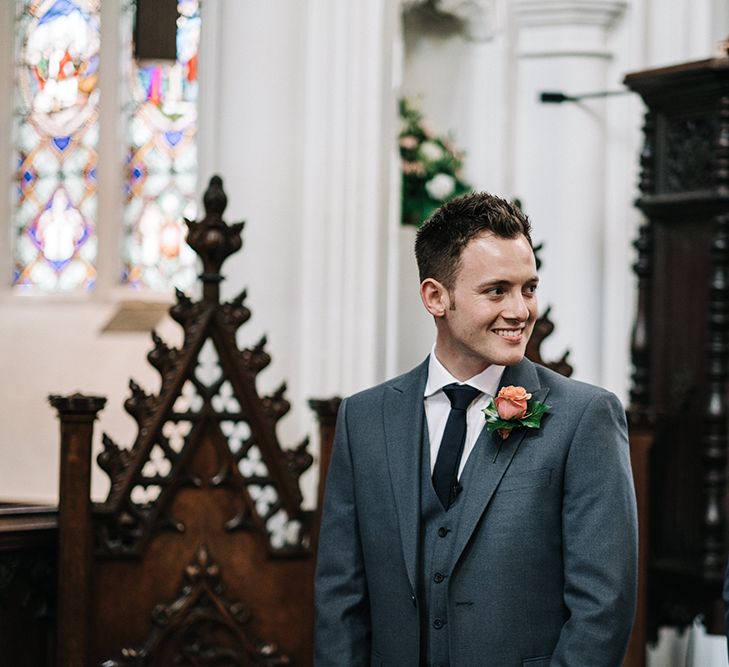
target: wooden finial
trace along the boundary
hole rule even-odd
[[[222,218],[227,202],[227,197],[223,189],[223,180],[217,174],[211,178],[203,199],[206,215],[200,222],[186,220],[188,231],[187,243],[203,260],[203,273],[199,276],[203,283],[203,297],[205,301],[217,301],[219,296],[219,284],[223,278],[220,272],[222,264],[228,256],[240,249],[242,244],[241,235],[244,223],[242,222],[231,225],[226,224]]]

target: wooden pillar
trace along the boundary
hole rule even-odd
[[[75,394],[71,396],[49,396],[49,402],[57,410],[61,426],[61,443],[58,530],[59,547],[58,565],[59,577],[58,588],[57,665],[86,665],[89,645],[89,618],[91,603],[91,559],[92,537],[90,489],[91,456],[93,425],[98,413],[105,406],[106,398]]]
[[[623,667],[646,667],[646,656],[648,621],[647,594],[649,543],[649,505],[650,455],[654,439],[652,431],[630,428],[630,454],[636,493],[638,520],[639,553],[638,566],[638,595],[635,621]]]
[[[628,414],[630,453],[637,503],[639,548],[638,573],[638,595],[635,621],[623,667],[645,667],[648,629],[648,582],[650,510],[650,457],[655,438],[655,422],[651,407],[650,362],[650,333],[651,311],[650,307],[653,275],[653,231],[651,223],[647,221],[640,227],[638,237],[633,244],[637,251],[637,259],[633,267],[637,280],[638,295],[637,307],[631,339],[632,373]],[[644,192],[652,191],[654,179],[654,117],[649,111],[645,117],[644,133],[646,138],[641,155],[640,189]]]
[[[314,526],[312,532],[312,547],[316,550],[318,539],[326,478],[331,457],[338,411],[342,398],[335,397],[328,399],[310,399],[309,405],[316,415],[319,425],[319,439],[320,443],[319,456],[319,478],[317,496],[317,503]]]

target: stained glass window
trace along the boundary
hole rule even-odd
[[[195,218],[195,189],[197,170],[197,70],[200,27],[200,10],[198,0],[179,0],[178,5],[177,38],[177,61],[173,63],[137,62],[130,56],[131,67],[128,74],[131,87],[128,111],[129,125],[126,196],[123,281],[135,287],[168,288],[173,285],[184,289],[195,280],[196,270],[194,253],[185,242],[187,230],[182,217]],[[128,48],[131,55],[131,20],[128,20]],[[134,4],[130,4],[126,15],[131,18]]]
[[[97,247],[95,223],[97,203],[96,184],[99,91],[97,85],[100,41],[99,26],[100,0],[24,0],[17,3],[15,115],[16,200],[14,224],[14,284],[26,288],[37,288],[43,291],[67,291],[91,288],[95,282]]]

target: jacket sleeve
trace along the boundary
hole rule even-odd
[[[354,476],[347,427],[347,400],[340,404],[331,461],[326,482],[315,579],[315,666],[322,667],[370,665],[371,628],[369,604],[355,498]]]
[[[562,521],[564,571],[564,599],[570,615],[562,630],[551,661],[551,667],[620,667],[625,653],[634,621],[637,590],[637,522],[635,496],[629,457],[625,412],[617,397],[607,392],[600,392],[586,407],[575,431],[566,462],[564,481]]]

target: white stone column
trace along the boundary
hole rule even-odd
[[[627,345],[626,341],[608,341],[603,339],[602,291],[610,287],[603,282],[605,199],[605,154],[606,148],[604,100],[593,100],[552,105],[540,103],[539,92],[558,91],[575,94],[605,90],[611,54],[607,46],[609,31],[622,16],[627,3],[617,0],[512,0],[511,6],[516,50],[515,69],[515,142],[513,194],[520,197],[533,222],[535,244],[544,241],[541,296],[541,307],[551,304],[557,328],[543,349],[547,357],[558,355],[569,347],[576,378],[600,384],[602,378],[601,349],[603,345]]]
[[[397,107],[393,81],[393,50],[399,25],[397,4],[383,0],[311,0],[308,11],[303,123],[303,189],[301,218],[300,279],[301,311],[299,376],[306,379],[307,396],[347,394],[384,379],[387,353],[388,271],[393,220],[393,197],[397,195],[397,183],[393,178]]]

